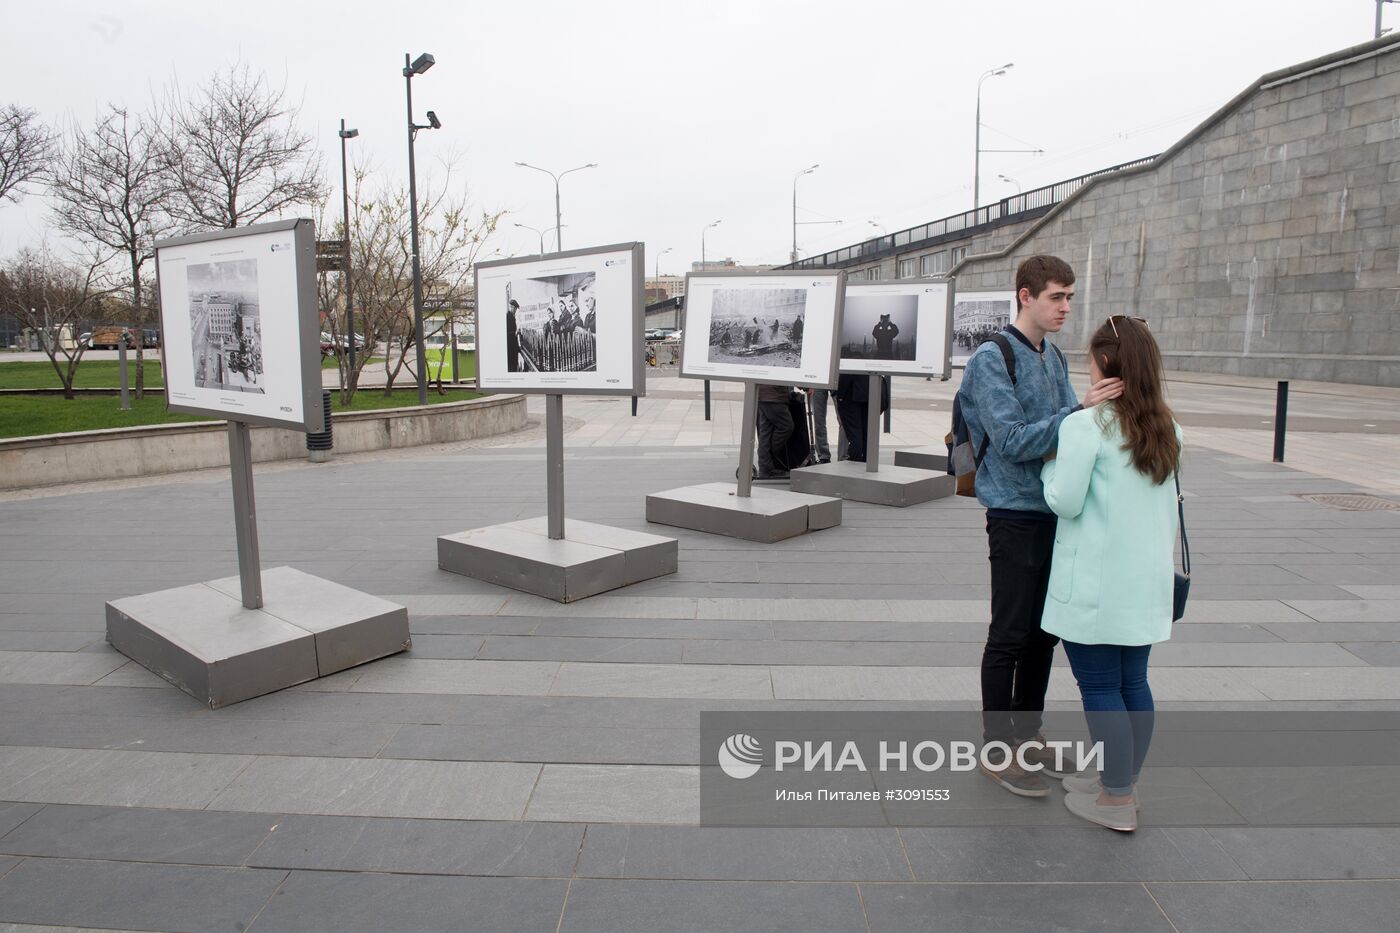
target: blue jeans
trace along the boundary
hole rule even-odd
[[[1065,640],[1063,646],[1080,690],[1091,738],[1103,744],[1102,784],[1105,792],[1112,795],[1130,794],[1145,760],[1153,733],[1154,703],[1146,677],[1151,646],[1085,645]]]

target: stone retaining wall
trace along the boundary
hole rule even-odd
[[[103,430],[0,440],[0,489],[13,489],[91,481],[117,479],[226,466],[228,462],[227,422],[218,421]],[[503,395],[428,406],[340,413],[333,415],[334,450],[347,453],[445,443],[503,434],[524,428],[527,418],[525,396]],[[256,462],[305,458],[307,454],[304,432],[256,426],[252,428],[253,457]]]

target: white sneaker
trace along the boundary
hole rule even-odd
[[[1116,805],[1107,805],[1099,803],[1096,795],[1075,793],[1068,793],[1064,799],[1066,808],[1073,814],[1093,823],[1121,832],[1133,832],[1137,827],[1137,808],[1135,803]]]
[[[1097,772],[1086,772],[1082,774],[1065,776],[1061,781],[1063,787],[1066,793],[1083,794],[1088,794],[1096,797],[1103,792],[1101,777]],[[1135,793],[1134,794],[1134,807],[1140,809]]]

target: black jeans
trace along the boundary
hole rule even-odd
[[[760,477],[788,471],[788,465],[782,453],[795,430],[795,425],[787,402],[774,402],[760,401],[757,407],[757,455]],[[776,450],[779,457],[773,457]]]
[[[836,404],[838,420],[845,435],[847,447],[843,458],[857,462],[866,462],[866,445],[868,426],[868,405],[867,401],[837,400]]]
[[[1032,738],[1040,732],[1045,698],[1057,637],[1044,632],[1040,626],[1048,586],[1056,522],[987,517],[991,579],[991,621],[981,666],[984,732],[984,740],[1012,743]]]

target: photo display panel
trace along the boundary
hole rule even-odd
[[[848,284],[846,288],[839,345],[840,371],[848,373],[878,373],[896,375],[941,375],[945,367],[950,285],[947,281],[916,280],[875,284]]]
[[[1017,309],[1016,293],[1012,291],[958,292],[954,295],[951,358],[953,365],[964,366],[977,347],[992,335],[999,332],[1015,318]]]
[[[320,380],[313,224],[308,220],[279,222],[161,241],[156,244],[164,377],[168,407],[172,410],[309,431],[323,430]]]
[[[561,253],[546,257],[479,263],[476,268],[478,386],[484,390],[522,392],[639,395],[644,393],[641,330],[644,259],[642,243],[632,243]]]
[[[836,383],[836,336],[842,313],[844,273],[809,272],[700,274],[687,275],[681,370],[682,377],[830,388]]]

